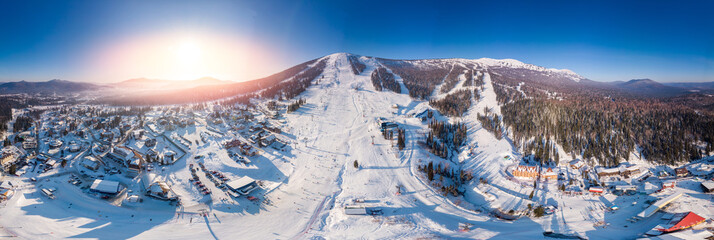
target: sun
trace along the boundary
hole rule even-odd
[[[201,77],[201,73],[204,69],[204,58],[203,60],[204,51],[203,47],[199,42],[192,39],[183,39],[175,44],[172,48],[173,58],[173,64],[171,76],[177,80],[188,80]]]
[[[140,77],[178,81],[199,79],[203,77],[213,77],[218,79],[243,81],[263,77],[264,73],[275,70],[268,64],[256,64],[260,62],[266,62],[274,57],[272,51],[267,50],[259,43],[237,36],[200,32],[182,32],[159,33],[111,42],[95,51],[97,55],[92,55],[92,61],[95,71],[114,71],[117,79],[128,79]]]
[[[201,62],[201,58],[202,52],[200,47],[195,41],[189,40],[184,40],[179,42],[174,49],[175,58],[179,64],[184,65],[189,65],[196,64]],[[183,66],[186,67],[188,66]]]

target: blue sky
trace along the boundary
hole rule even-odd
[[[231,80],[246,80],[268,75],[304,61],[337,52],[344,52],[399,59],[442,58],[510,58],[546,67],[570,69],[593,80],[610,81],[649,78],[663,82],[686,81],[714,81],[714,1],[507,1],[281,1],[0,1],[0,81],[42,81],[56,78],[80,81],[114,82],[136,77],[162,77],[169,67],[161,65],[161,72],[151,64],[164,58],[152,58],[152,49],[170,42],[176,36],[218,36],[235,42],[237,46],[205,40],[198,48],[227,49],[230,55],[219,58],[243,67],[204,68],[194,73]],[[105,61],[108,56],[122,60]]]

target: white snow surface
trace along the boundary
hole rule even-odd
[[[586,79],[586,78],[568,69],[545,68],[545,67],[524,63],[518,60],[512,59],[500,59],[484,58],[474,59],[452,58],[450,59],[436,59],[414,60],[410,60],[409,62],[417,66],[424,66],[433,65],[445,68],[449,68],[455,64],[460,64],[464,66],[475,66],[478,68],[486,69],[491,68],[507,68],[524,69],[558,75],[566,77],[576,82]]]
[[[507,136],[500,140],[480,126],[475,115],[487,108],[500,115],[500,110],[490,77],[486,72],[480,100],[475,100],[465,116],[448,120],[464,122],[468,127],[467,151],[458,156],[458,164],[436,157],[419,145],[428,129],[426,124],[410,115],[428,108],[428,102],[412,100],[406,92],[376,91],[370,81],[370,75],[379,63],[372,59],[360,58],[368,67],[359,75],[353,75],[346,54],[333,54],[325,58],[328,62],[319,82],[300,95],[308,102],[295,112],[287,114],[283,135],[290,138],[289,151],[281,152],[268,148],[259,156],[249,158],[255,165],[243,166],[230,159],[218,140],[230,139],[230,134],[197,146],[192,144],[186,156],[161,171],[167,181],[185,202],[181,207],[170,206],[162,201],[147,199],[138,207],[116,206],[85,194],[77,187],[67,184],[66,176],[42,180],[38,185],[56,187],[56,200],[51,200],[40,193],[39,188],[16,177],[3,176],[4,180],[23,182],[14,197],[0,206],[0,237],[9,236],[31,239],[80,238],[97,239],[413,239],[417,238],[510,239],[543,239],[542,231],[569,233],[592,239],[632,239],[658,224],[658,215],[634,224],[625,220],[644,209],[647,196],[616,196],[609,194],[602,196],[567,196],[557,192],[555,183],[537,185],[532,201],[527,196],[534,189],[532,183],[511,178],[505,170],[518,162],[511,160],[504,160],[504,156],[521,159]],[[187,180],[190,175],[187,164],[195,162],[194,155],[206,156],[203,161],[208,169],[220,171],[233,178],[248,176],[265,183],[260,193],[273,204],[257,204],[246,199],[232,200],[217,194],[207,197],[199,194]],[[467,187],[464,197],[444,197],[416,167],[429,161],[461,167],[475,172],[475,178]],[[557,205],[560,209],[554,214],[539,218],[523,217],[515,221],[498,220],[489,213],[494,209],[522,211],[529,203]],[[383,139],[374,120],[384,116],[407,130],[407,147],[401,152],[394,146],[397,142]],[[490,67],[498,66],[523,67],[540,71],[552,71],[573,75],[571,71],[546,69],[514,60],[477,59],[468,61]],[[380,216],[344,215],[344,206],[355,205],[356,198],[361,200],[358,205],[381,208],[384,214]],[[189,141],[200,141],[200,134],[188,131],[176,131]],[[612,213],[605,209],[614,203],[621,209]],[[460,224],[472,224],[471,230],[459,231]],[[608,222],[607,229],[596,225],[599,221]],[[398,185],[404,186],[398,196],[395,191]],[[478,178],[488,179],[488,184],[480,184]],[[695,187],[682,190],[693,195]],[[205,127],[196,127],[196,131],[207,131]],[[391,104],[399,104],[399,109],[390,108]],[[704,214],[711,218],[711,208]],[[356,160],[360,168],[352,167]],[[688,198],[691,202],[704,200]]]

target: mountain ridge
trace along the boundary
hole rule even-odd
[[[416,73],[429,69],[442,69],[434,74],[444,74],[450,71],[455,65],[461,69],[472,69],[476,71],[486,71],[494,73],[495,82],[515,86],[523,83],[533,91],[564,92],[586,92],[594,90],[616,95],[630,95],[644,97],[670,97],[683,95],[702,90],[714,90],[714,83],[660,83],[650,79],[634,79],[629,81],[603,82],[591,80],[568,69],[547,68],[513,59],[478,58],[474,59],[460,58],[414,59],[389,59],[342,52],[328,55],[299,64],[278,73],[262,78],[241,82],[221,80],[211,77],[203,77],[198,79],[183,81],[147,78],[143,77],[130,79],[114,83],[104,84],[83,83],[57,79],[44,82],[29,82],[25,81],[0,83],[0,93],[70,93],[103,88],[148,90],[153,89],[169,90],[186,89],[201,89],[205,91],[213,86],[224,85],[228,88],[233,88],[248,84],[256,85],[265,88],[289,79],[308,67],[312,63],[338,57],[374,58],[378,63],[392,69],[396,67],[403,68]],[[435,79],[430,85],[441,84],[443,80]],[[431,92],[435,86],[431,86],[432,90],[424,89]]]
[[[27,93],[31,94],[38,93],[71,93],[98,89],[103,86],[91,83],[69,81],[69,80],[52,79],[43,82],[31,82],[23,80],[15,82],[7,82],[0,84],[0,93],[7,94]]]

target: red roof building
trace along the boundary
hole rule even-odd
[[[685,229],[690,228],[701,223],[706,219],[692,212],[688,212],[686,213],[677,213],[674,217],[669,223],[664,226],[656,229],[666,233]]]

